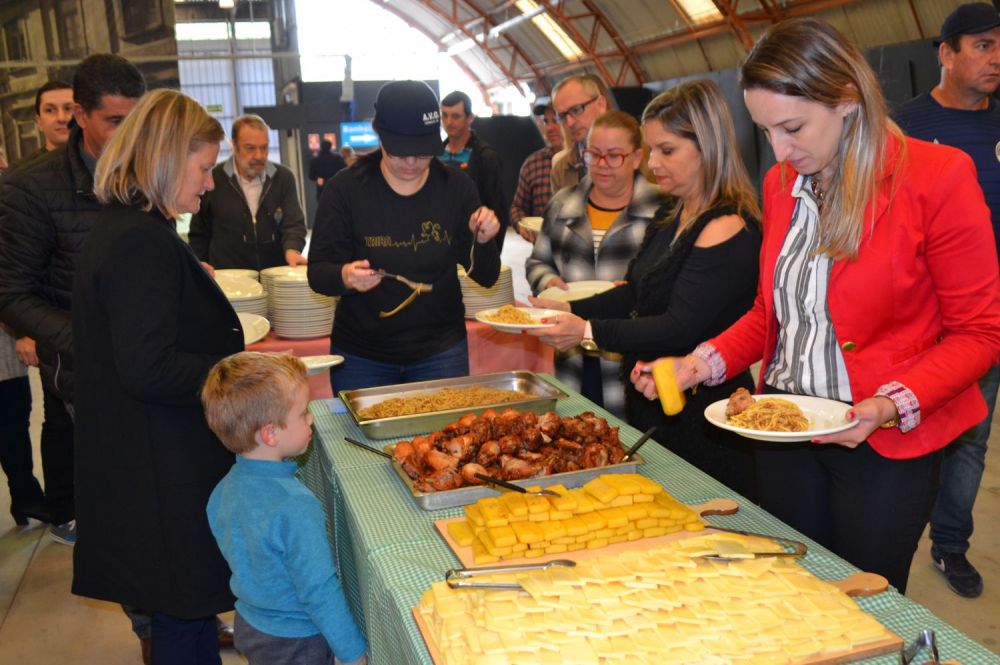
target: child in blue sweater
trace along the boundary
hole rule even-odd
[[[210,527],[232,571],[230,586],[236,598],[235,645],[253,665],[333,665],[335,656],[340,662],[361,665],[367,663],[365,642],[350,611],[336,573],[324,527],[324,513],[318,500],[295,476],[296,462],[285,460],[304,453],[310,444],[312,417],[308,410],[309,392],[306,367],[295,357],[243,352],[223,359],[210,371],[201,396],[209,426],[229,450],[237,454],[236,463],[211,494],[207,508]]]

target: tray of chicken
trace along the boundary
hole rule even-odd
[[[533,372],[520,370],[360,389],[340,391],[339,395],[352,418],[369,439],[394,438],[438,430],[467,413],[480,413],[487,409],[513,409],[541,414],[554,409],[557,400],[567,397],[566,393]],[[419,404],[420,412],[410,413],[406,407],[415,402]],[[470,394],[480,399],[459,401]],[[383,408],[390,404],[395,404],[395,408]]]
[[[438,431],[386,446],[384,450],[395,458],[394,467],[422,509],[433,510],[467,505],[498,493],[475,475],[481,474],[508,481],[524,487],[560,484],[568,488],[580,486],[601,473],[632,473],[644,460],[637,454],[627,461],[618,429],[590,411],[573,416],[561,416],[553,411],[540,414],[507,409],[501,412],[489,409],[480,414],[466,414]]]

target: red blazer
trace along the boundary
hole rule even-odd
[[[1000,358],[1000,279],[990,216],[971,158],[957,149],[907,138],[905,143],[906,155],[896,176],[888,167],[879,184],[872,224],[870,204],[865,214],[866,225],[857,258],[834,261],[828,288],[829,313],[843,354],[855,402],[872,396],[882,384],[897,380],[916,393],[921,408],[921,424],[904,434],[896,428],[875,430],[868,441],[884,457],[900,459],[916,457],[937,450],[986,416],[986,408],[976,382]],[[778,324],[774,310],[773,281],[776,261],[790,224],[796,200],[790,195],[797,175],[789,166],[778,164],[767,173],[764,186],[764,236],[761,250],[758,292],[753,308],[725,332],[710,341],[723,356],[730,377],[762,358],[761,382],[776,350]],[[903,144],[891,137],[887,152],[897,156]]]

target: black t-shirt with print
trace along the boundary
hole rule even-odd
[[[468,226],[469,218],[479,205],[475,185],[466,175],[443,166],[434,158],[426,183],[415,195],[403,196],[392,190],[380,170],[381,153],[377,151],[338,173],[324,189],[316,216],[309,254],[309,283],[316,292],[341,297],[336,310],[332,336],[333,344],[352,354],[378,361],[405,364],[422,360],[451,348],[465,337],[464,310],[455,264],[468,267],[472,234]],[[433,292],[419,295],[411,304],[393,316],[380,319],[379,312],[393,310],[412,293],[410,288],[390,278],[365,294],[346,289],[341,276],[342,265],[366,258],[373,269],[382,269],[414,281],[433,284]],[[495,242],[475,244],[475,265],[471,278],[490,287],[498,278],[500,261]]]

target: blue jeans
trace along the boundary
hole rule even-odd
[[[986,418],[965,432],[947,446],[940,473],[940,488],[931,519],[930,537],[937,549],[947,553],[965,553],[969,548],[969,540],[973,532],[973,520],[972,511],[983,473],[987,448],[1000,380],[1000,364],[996,364],[979,380],[979,387],[987,404],[988,412]]]
[[[377,361],[348,353],[331,344],[331,353],[342,356],[346,359],[343,364],[331,371],[331,383],[335,397],[342,390],[349,390],[437,379],[465,376],[469,374],[468,343],[466,339],[443,352],[420,361],[404,365]]]

